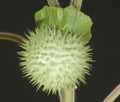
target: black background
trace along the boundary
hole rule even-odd
[[[102,102],[102,101],[111,90],[119,83],[120,83],[120,1],[118,0],[83,0],[84,2],[83,1],[82,11],[88,15],[93,19],[94,24],[92,28],[93,37],[90,43],[93,49],[94,56],[93,54],[93,58],[97,61],[91,65],[93,65],[93,69],[91,71],[91,76],[87,78],[87,85],[81,85],[76,91],[76,102]],[[35,92],[35,88],[29,84],[26,78],[22,78],[22,76],[18,62],[17,55],[17,51],[21,50],[18,45],[12,42],[6,41],[0,41],[0,102],[55,102],[59,102],[59,100],[58,96],[53,96],[51,95],[49,96],[41,91],[37,92]],[[0,31],[10,32],[19,34],[23,36],[24,36],[24,32],[27,32],[27,29],[34,29],[34,13],[45,5],[47,5],[47,4],[46,0],[0,0]],[[64,7],[68,5],[69,4],[69,0],[60,0],[62,6]],[[115,101],[116,102],[120,102],[120,97]]]

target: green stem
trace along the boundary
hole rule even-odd
[[[19,44],[23,43],[23,40],[27,39],[19,35],[12,33],[4,32],[0,32],[0,40],[6,40],[14,42]]]
[[[107,96],[103,102],[114,102],[116,99],[120,94],[120,84]]]
[[[59,1],[57,0],[47,0],[47,1],[50,7],[51,6],[60,7]]]
[[[72,2],[70,2],[74,7],[75,5],[75,9],[76,7],[79,11],[80,10],[82,5],[82,0],[69,0]]]
[[[62,89],[61,89],[59,93],[60,101],[61,102],[75,102],[75,89],[74,88],[72,89],[64,88]]]

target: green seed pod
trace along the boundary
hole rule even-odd
[[[27,35],[28,40],[24,40],[24,42],[21,46],[24,50],[17,53],[21,56],[20,59],[21,60],[20,65],[23,66],[22,70],[25,75],[30,81],[37,89],[38,90],[42,87],[44,92],[51,92],[54,94],[58,91],[59,91],[63,88],[69,88],[71,89],[77,87],[80,83],[81,82],[85,83],[85,75],[90,73],[89,72],[90,66],[89,62],[92,62],[90,50],[91,51],[90,47],[86,45],[88,41],[89,41],[91,37],[90,28],[92,24],[91,20],[89,17],[78,11],[72,6],[70,6],[64,9],[62,8],[50,7],[45,7],[40,11],[36,13],[36,20],[38,27],[36,27],[35,31],[29,31],[29,35]],[[61,18],[59,14],[63,14],[61,16]],[[73,14],[70,13],[75,13]],[[59,16],[56,15],[58,14]]]

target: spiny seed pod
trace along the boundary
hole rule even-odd
[[[77,87],[80,83],[81,82],[85,83],[85,75],[90,73],[89,72],[90,66],[89,62],[91,62],[92,61],[90,51],[91,51],[90,47],[86,45],[88,41],[89,41],[91,37],[90,28],[92,24],[91,19],[87,16],[80,12],[76,10],[73,6],[70,6],[66,8],[47,7],[44,8],[40,11],[36,13],[36,21],[38,25],[35,30],[33,33],[33,31],[29,31],[29,35],[27,35],[28,40],[24,40],[24,42],[21,46],[24,50],[19,52],[20,58],[21,60],[20,65],[23,66],[22,70],[25,75],[30,81],[33,85],[37,87],[37,90],[41,88],[42,87],[44,92],[51,92],[54,94],[58,91],[59,91],[63,88],[69,88],[71,89]],[[62,14],[61,17],[60,17],[56,14]]]

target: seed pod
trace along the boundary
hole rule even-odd
[[[51,92],[55,94],[63,88],[69,88],[71,89],[76,87],[81,83],[79,82],[86,83],[85,79],[85,75],[90,73],[89,72],[90,66],[89,62],[93,61],[92,60],[90,51],[91,51],[90,47],[87,44],[91,37],[90,29],[92,24],[92,22],[90,18],[81,12],[80,12],[73,7],[74,6],[70,6],[64,9],[62,8],[50,7],[45,7],[40,11],[37,12],[35,16],[35,21],[36,19],[37,26],[34,32],[33,31],[29,31],[29,35],[27,35],[28,40],[24,40],[24,42],[21,46],[24,50],[17,53],[21,56],[20,59],[21,60],[20,64],[23,68],[22,69],[23,74],[24,73],[25,77],[29,77],[28,78],[33,85],[36,86],[37,90],[38,90],[42,87],[44,92]]]

